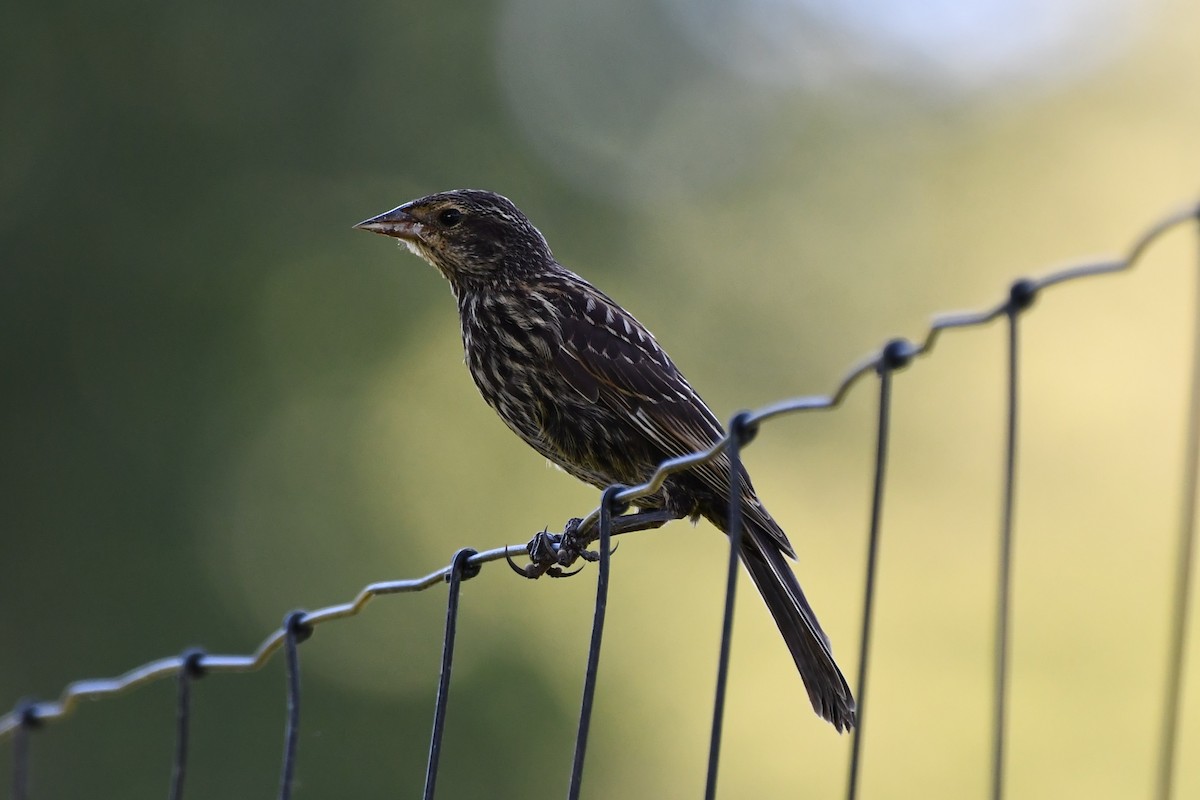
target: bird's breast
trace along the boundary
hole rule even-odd
[[[546,399],[559,389],[551,363],[554,350],[558,345],[554,320],[541,304],[524,302],[519,298],[502,295],[464,296],[460,299],[460,321],[466,363],[472,377],[483,397],[511,428],[528,440],[538,436]]]

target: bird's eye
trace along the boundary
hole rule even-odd
[[[462,212],[455,208],[446,208],[438,213],[437,216],[439,223],[446,227],[453,227],[461,221],[463,215]]]

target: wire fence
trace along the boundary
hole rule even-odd
[[[607,487],[598,505],[575,528],[598,537],[598,569],[594,615],[568,790],[570,800],[580,796],[603,635],[613,536],[645,528],[645,515],[620,516],[632,502],[657,492],[667,477],[727,454],[731,471],[730,546],[705,791],[706,800],[716,797],[741,536],[740,499],[736,493],[742,452],[763,424],[786,415],[836,408],[859,381],[872,373],[879,379],[873,481],[857,682],[858,724],[853,734],[846,797],[858,797],[862,739],[868,711],[868,673],[892,402],[893,374],[932,352],[943,331],[981,326],[1003,318],[1007,326],[1005,437],[1001,515],[998,526],[993,691],[991,718],[991,798],[1003,799],[1007,737],[1013,526],[1018,445],[1019,322],[1043,290],[1065,283],[1131,269],[1163,234],[1190,221],[1200,223],[1200,205],[1192,205],[1162,218],[1141,235],[1123,258],[1071,266],[1038,278],[1015,280],[1004,300],[984,311],[936,316],[922,342],[895,339],[851,368],[829,395],[797,397],[732,417],[726,436],[706,450],[666,461],[643,485]],[[120,694],[167,677],[177,678],[175,745],[167,797],[178,800],[184,796],[191,715],[191,683],[209,673],[257,671],[281,648],[286,653],[287,711],[278,798],[288,800],[294,787],[302,693],[299,647],[321,625],[357,615],[377,596],[422,591],[443,583],[448,585],[446,624],[423,796],[434,798],[450,688],[461,583],[478,575],[484,563],[527,556],[541,572],[567,567],[581,553],[564,545],[562,536],[483,551],[460,549],[448,565],[419,578],[371,583],[348,602],[311,611],[294,611],[248,655],[217,655],[194,649],[146,663],[114,678],[81,680],[68,685],[56,701],[22,700],[0,720],[0,741],[9,741],[12,755],[12,799],[28,798],[31,735],[44,724],[67,717],[85,700]],[[1198,276],[1178,536],[1171,598],[1167,665],[1162,703],[1155,800],[1173,798],[1194,556],[1200,446],[1200,280]]]

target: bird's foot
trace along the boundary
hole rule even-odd
[[[573,570],[567,569],[581,559],[586,562],[597,562],[600,557],[599,553],[586,549],[589,541],[581,531],[582,518],[572,518],[566,525],[562,533],[549,533],[548,528],[536,534],[525,547],[531,563],[523,567],[519,566],[506,556],[510,567],[525,578],[536,579],[546,574],[554,578],[570,577],[578,573],[585,565]]]
[[[567,523],[558,543],[557,562],[561,567],[568,567],[581,558],[586,562],[596,562],[600,560],[600,553],[587,549],[587,545],[595,539],[583,527],[583,518],[572,518]]]

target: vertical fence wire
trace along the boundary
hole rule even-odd
[[[449,586],[443,652],[428,759],[423,800],[432,800],[434,795],[446,714],[455,640],[461,582],[478,574],[480,566],[468,566],[468,560],[478,552],[470,548],[463,548],[455,553],[447,579]]]
[[[876,581],[879,537],[881,527],[883,494],[890,426],[892,372],[907,363],[910,347],[906,341],[895,340],[886,347],[877,371],[880,379],[872,500],[864,593],[863,614],[860,641],[860,664],[856,690],[856,725],[853,738],[847,793],[848,800],[855,800],[858,790],[865,716],[868,664]]]
[[[615,497],[625,486],[613,485],[605,489],[601,497],[599,519],[599,563],[595,609],[581,704],[581,710],[568,792],[568,800],[577,800],[580,794],[583,768],[589,732],[606,610],[610,563],[610,547],[612,531],[612,515],[621,511],[614,508]]]
[[[1031,305],[1036,295],[1036,285],[1027,280],[1019,280],[1012,285],[1008,304],[1005,313],[1008,325],[1006,436],[998,570],[995,631],[992,771],[991,796],[993,800],[1002,800],[1004,786],[1005,752],[1007,732],[1007,703],[1009,672],[1010,626],[1013,536],[1018,420],[1018,322],[1021,312]]]
[[[182,800],[186,774],[187,760],[189,749],[191,709],[191,684],[205,673],[201,662],[205,653],[198,649],[192,649],[185,652],[182,657],[182,665],[177,678],[176,738],[168,796],[169,800]]]
[[[1171,620],[1166,682],[1163,702],[1156,798],[1166,800],[1172,798],[1186,651],[1186,641],[1191,602],[1197,504],[1197,484],[1200,477],[1200,273],[1194,277],[1196,294],[1193,316],[1191,382],[1188,399],[1183,476],[1181,491],[1179,528],[1171,611]],[[1200,245],[1200,225],[1197,230]]]
[[[278,796],[279,800],[290,800],[293,788],[300,719],[300,681],[298,645],[311,635],[312,628],[304,624],[305,611],[293,611],[285,618],[284,627],[286,634],[284,643],[287,680],[287,709],[288,713],[285,735],[284,755]]]
[[[706,800],[711,800],[715,797],[729,665],[737,580],[743,528],[742,521],[741,470],[740,449],[755,435],[756,429],[748,425],[749,412],[742,411],[731,420],[729,428],[729,441],[726,451],[729,462],[730,483],[728,525],[728,535],[730,547],[726,579],[726,592],[711,731],[705,795]]]
[[[11,794],[12,800],[27,800],[28,796],[30,764],[30,747],[29,740],[31,732],[37,724],[37,719],[32,702],[25,701],[18,705],[18,713],[20,722],[13,735],[12,751],[13,759]]]

